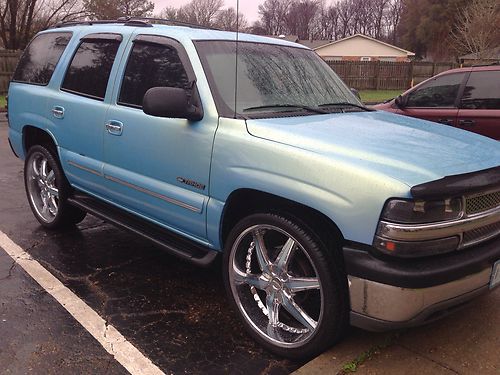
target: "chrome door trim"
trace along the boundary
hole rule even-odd
[[[103,175],[106,179],[111,181],[133,189],[137,191],[141,192],[159,199],[197,213],[201,213],[203,211],[198,208],[170,197],[160,194],[139,186],[130,183],[109,175]]]
[[[101,177],[104,175],[99,171],[86,167],[72,161],[67,161],[68,164],[77,168],[93,174]]]

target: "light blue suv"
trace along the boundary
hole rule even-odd
[[[8,107],[10,143],[15,154],[25,160],[26,193],[35,217],[45,228],[54,229],[80,222],[88,212],[132,231],[180,257],[206,267],[222,252],[224,278],[231,303],[253,338],[276,354],[293,358],[310,357],[340,339],[349,324],[372,330],[411,326],[431,321],[478,295],[497,286],[500,281],[500,143],[475,134],[364,107],[336,75],[313,51],[299,45],[276,39],[132,19],[109,22],[67,24],[39,33],[25,50],[10,85]]]

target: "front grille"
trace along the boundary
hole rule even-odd
[[[500,222],[499,222],[477,228],[471,230],[463,233],[462,246],[460,247],[467,247],[494,237],[500,233]]]
[[[500,191],[494,192],[474,197],[466,198],[466,215],[472,215],[477,214],[491,209],[500,206]]]

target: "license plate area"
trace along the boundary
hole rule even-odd
[[[489,288],[492,289],[500,285],[500,260],[497,260],[493,266],[491,277],[489,285]]]

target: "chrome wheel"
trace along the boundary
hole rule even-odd
[[[298,348],[309,342],[316,334],[323,318],[324,310],[324,302],[322,284],[314,263],[302,244],[291,234],[282,228],[272,225],[260,224],[251,226],[240,233],[233,243],[229,258],[228,277],[232,294],[238,308],[246,321],[259,336],[274,346],[282,348]]]
[[[41,152],[33,152],[27,161],[26,180],[28,194],[31,204],[39,218],[45,222],[50,223],[54,221],[59,211],[59,191],[56,182],[55,172],[46,156]]]

